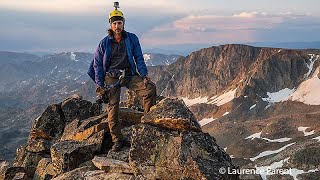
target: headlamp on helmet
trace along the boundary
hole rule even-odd
[[[123,13],[119,10],[117,9],[120,8],[119,3],[120,2],[114,2],[115,11],[114,9],[109,15],[109,23],[111,23],[115,21],[120,20],[124,21],[125,18],[124,17]]]

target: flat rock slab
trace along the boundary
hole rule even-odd
[[[97,170],[95,171],[89,171],[84,175],[85,180],[139,180],[133,176],[129,174],[115,173],[106,173],[105,171],[101,170]]]
[[[107,172],[120,173],[132,173],[132,171],[128,163],[123,161],[113,159],[105,157],[97,156],[95,156],[93,160],[92,158],[92,161],[96,167]]]

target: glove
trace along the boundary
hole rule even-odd
[[[100,86],[97,86],[96,88],[96,92],[98,99],[96,102],[99,104],[106,103],[110,102],[109,101],[108,94],[106,89]]]
[[[105,93],[105,88],[101,87],[102,86],[97,86],[96,89],[96,94],[99,96],[103,96]]]

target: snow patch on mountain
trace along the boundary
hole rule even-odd
[[[287,88],[283,89],[277,92],[272,92],[274,93],[267,92],[267,96],[269,97],[265,98],[263,98],[261,99],[270,103],[274,103],[283,101],[284,100],[289,96],[294,93],[295,89],[292,89]]]
[[[250,110],[256,107],[256,104],[255,104],[251,106],[250,109]]]
[[[214,104],[218,106],[220,106],[233,100],[234,99],[237,88],[236,89],[228,91],[228,92],[217,97],[215,95],[212,100],[211,98],[208,103],[210,104]]]
[[[267,175],[278,174],[287,174],[293,177],[294,180],[298,180],[297,176],[300,174],[301,174],[320,171],[318,169],[314,169],[306,171],[295,168],[291,168],[287,169],[288,168],[282,168],[284,164],[284,162],[289,162],[287,161],[291,158],[287,158],[277,162],[273,162],[271,165],[267,166],[262,166],[256,167],[257,172],[258,172],[263,180],[268,180]],[[276,170],[281,170],[281,173],[277,173],[278,171]]]
[[[273,103],[285,101],[296,101],[301,102],[305,104],[312,105],[320,105],[320,79],[318,78],[318,74],[320,71],[320,67],[317,67],[317,68],[311,78],[308,79],[302,82],[298,87],[298,88],[291,89],[287,88],[281,90],[277,92],[272,92],[274,93],[267,92],[267,98],[261,98],[265,101],[266,101],[270,103]],[[309,75],[312,71],[314,61],[311,61],[310,65],[308,65],[309,69],[309,72],[304,76],[309,77]],[[316,58],[317,60],[319,56],[317,54]]]
[[[319,143],[320,141],[320,136],[314,138],[312,139],[318,140]]]
[[[229,114],[229,112],[225,112],[222,116],[224,116],[228,114]]]
[[[287,100],[303,102],[304,104],[313,105],[320,105],[320,80],[317,75],[318,75],[320,68],[318,67],[311,78],[301,83],[295,92],[288,97]]]
[[[256,138],[261,138],[261,135],[262,131],[257,133],[256,133],[249,136],[244,139],[251,139],[252,140]]]
[[[231,90],[226,93],[223,94],[217,97],[218,96],[211,97],[213,98],[208,99],[208,97],[200,97],[192,99],[190,99],[186,97],[182,97],[182,99],[185,103],[187,106],[191,106],[195,104],[205,103],[208,104],[214,104],[218,106],[220,106],[233,100],[235,96],[236,90],[238,89],[233,89],[235,90]]]
[[[80,60],[76,60],[76,54],[73,52],[71,52],[70,59],[74,61],[78,61]]]
[[[182,99],[187,106],[191,106],[197,104],[203,103],[207,103],[208,99],[208,97],[200,97],[192,99],[190,99],[186,97],[182,97]]]
[[[305,131],[309,128],[311,127],[298,127],[298,131],[300,131],[304,133],[304,136],[306,136],[312,135],[316,132],[314,130],[307,132]]]
[[[283,138],[275,139],[261,138],[268,141],[269,142],[286,142],[291,140],[293,138]]]
[[[58,68],[57,67],[56,65],[55,68],[51,70],[51,74],[53,74],[54,70]]]
[[[269,142],[286,142],[292,139],[290,138],[285,138],[287,137],[283,138],[275,139],[263,138],[261,137],[262,131],[257,133],[256,133],[249,136],[244,139],[250,139],[252,140],[258,138],[256,139],[261,139],[265,140]]]
[[[215,118],[205,118],[199,121],[200,126],[203,126],[208,124],[214,121],[215,120],[217,119]]]
[[[312,72],[315,61],[318,60],[319,56],[320,55],[310,54],[308,55],[311,56],[309,60],[310,60],[310,64],[306,63],[308,64],[306,64],[309,70],[308,71],[305,75],[304,77],[306,78],[309,77],[309,76],[311,73]]]
[[[257,171],[260,175],[263,180],[267,180],[267,175],[271,175],[276,173],[272,173],[276,171],[273,171],[279,168],[283,167],[284,162],[286,162],[291,158],[287,158],[277,162],[273,162],[271,165],[267,166],[263,166],[255,167]],[[288,174],[290,174],[290,172],[288,169]]]
[[[147,61],[151,59],[151,55],[147,54],[144,54],[143,56],[145,61]]]
[[[263,157],[264,157],[269,155],[278,153],[282,151],[288,147],[296,143],[292,143],[288,144],[285,146],[277,150],[267,151],[262,152],[257,156],[249,159],[252,161],[256,161],[255,160],[260,158]]]
[[[316,172],[320,170],[316,168],[317,169],[307,170],[309,171],[300,170],[296,168],[292,168],[291,170],[290,168],[290,175],[295,179],[293,180],[298,180],[297,176],[300,174],[308,173],[312,172]]]

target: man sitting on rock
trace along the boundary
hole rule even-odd
[[[143,97],[144,105],[144,113],[146,114],[156,102],[156,85],[149,79],[147,68],[143,56],[140,44],[138,38],[135,34],[128,32],[124,30],[125,19],[123,13],[117,9],[119,7],[115,5],[115,10],[109,14],[109,22],[111,27],[108,31],[108,36],[101,40],[96,51],[88,72],[89,76],[94,80],[97,85],[96,91],[99,96],[103,96],[106,94],[109,99],[109,103],[107,104],[108,122],[110,131],[114,144],[111,150],[118,151],[124,146],[124,139],[121,130],[121,126],[119,120],[119,107],[121,86],[125,86],[131,90],[135,91],[139,96]],[[120,72],[124,72],[125,76],[122,80],[119,77]],[[114,87],[105,89],[118,82],[120,83]]]

